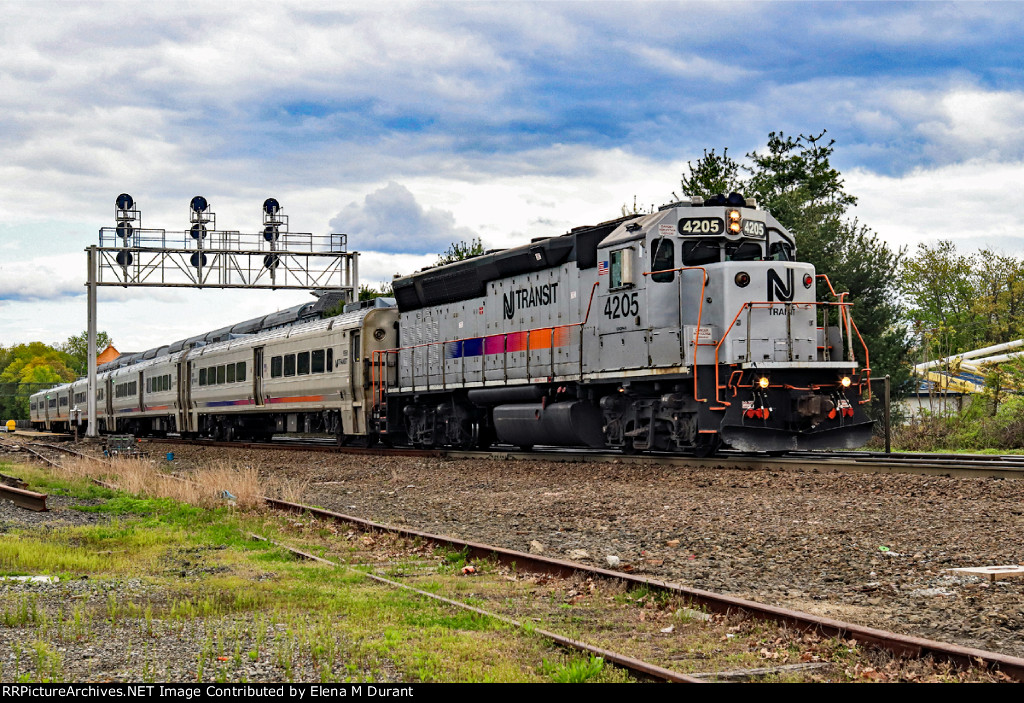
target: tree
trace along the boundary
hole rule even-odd
[[[681,178],[681,189],[682,197],[673,191],[673,200],[678,201],[687,195],[698,195],[705,197],[719,193],[728,193],[739,190],[742,186],[741,181],[739,164],[729,156],[727,146],[719,157],[713,148],[710,153],[705,148],[703,156],[695,163],[688,161],[687,166],[689,173],[684,173]]]
[[[382,284],[379,290],[365,284],[361,284],[359,292],[359,301],[369,300],[373,300],[379,297],[393,297],[394,295],[392,284]]]
[[[922,349],[930,359],[942,358],[983,346],[978,344],[978,326],[972,310],[977,292],[972,278],[977,262],[976,257],[960,255],[951,240],[941,240],[935,245],[919,244],[914,256],[903,262],[900,277],[902,292],[909,306],[908,315],[914,322],[914,331],[919,336]]]
[[[88,365],[88,332],[85,331],[79,335],[69,337],[66,342],[58,347],[63,352],[69,355],[72,360],[70,366],[79,376],[83,376],[87,373]],[[96,350],[99,355],[112,341],[106,331],[96,333]]]
[[[444,254],[439,255],[435,265],[439,266],[467,259],[481,255],[485,252],[481,239],[477,237],[468,242],[464,241],[454,242],[447,248]]]
[[[27,419],[29,415],[29,397],[36,392],[57,384],[75,380],[77,374],[69,367],[70,357],[63,352],[40,342],[13,346],[8,349],[0,349],[0,363],[3,367],[0,371],[0,421],[11,419]]]

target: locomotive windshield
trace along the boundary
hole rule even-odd
[[[758,261],[764,258],[763,246],[761,242],[753,241],[729,242],[716,239],[703,239],[695,241],[687,241],[682,244],[682,260],[683,266],[699,266],[726,261]]]

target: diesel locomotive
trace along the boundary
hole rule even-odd
[[[175,352],[101,374],[97,420],[106,431],[265,438],[280,432],[331,432],[343,442],[405,444],[424,448],[549,445],[710,454],[721,448],[772,452],[861,446],[873,429],[864,407],[870,398],[868,352],[853,320],[850,303],[807,263],[797,261],[795,238],[770,213],[735,193],[674,203],[647,214],[632,215],[395,278],[394,299],[351,305],[342,315]],[[72,407],[84,408],[84,380],[32,396],[32,419],[39,427],[69,427]],[[817,300],[819,279],[830,299]]]

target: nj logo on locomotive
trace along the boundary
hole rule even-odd
[[[503,318],[509,320],[513,318],[517,309],[546,305],[557,302],[557,288],[559,284],[555,282],[514,290],[503,295]]]
[[[792,301],[794,296],[794,274],[792,269],[786,269],[786,279],[785,283],[774,269],[769,269],[767,273],[767,291],[768,301],[771,302],[777,299],[781,301]]]

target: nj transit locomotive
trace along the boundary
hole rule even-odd
[[[843,297],[818,303],[814,267],[795,261],[795,239],[768,213],[738,194],[675,203],[647,215],[633,215],[402,277],[393,282],[397,306],[355,310],[339,317],[191,350],[105,375],[100,419],[106,426],[158,432],[169,430],[215,436],[268,436],[276,432],[331,431],[342,441],[356,439],[430,447],[481,447],[497,442],[519,446],[552,445],[710,453],[722,446],[747,451],[857,447],[868,440],[872,427],[862,408],[868,396],[867,355]],[[81,407],[79,382],[48,392]],[[60,405],[43,410],[61,422]]]

